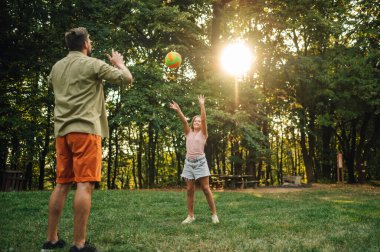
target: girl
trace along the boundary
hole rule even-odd
[[[210,173],[204,151],[204,148],[208,134],[206,120],[205,103],[205,99],[203,95],[199,95],[198,99],[200,107],[200,115],[194,116],[191,122],[191,128],[189,125],[178,104],[174,100],[170,104],[170,108],[174,109],[178,114],[182,122],[186,139],[186,157],[183,171],[181,175],[186,182],[187,194],[187,200],[188,216],[181,224],[190,224],[195,220],[194,211],[195,180],[198,180],[205,195],[212,214],[212,222],[215,224],[219,223],[218,217],[217,217],[215,205],[212,193],[209,186],[209,179]]]

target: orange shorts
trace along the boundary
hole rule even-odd
[[[57,174],[56,182],[60,184],[65,183],[75,182],[79,183],[84,182],[97,182],[101,180],[101,137],[96,135],[84,133],[69,133],[62,137],[56,137],[56,150],[57,166],[56,170]]]

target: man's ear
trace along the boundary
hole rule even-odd
[[[84,43],[82,51],[84,54],[88,56],[90,51],[90,43],[87,39]]]
[[[87,40],[85,40],[83,49],[84,49],[88,50],[89,46],[89,41]]]

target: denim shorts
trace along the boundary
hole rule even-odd
[[[198,178],[210,176],[210,173],[206,158],[205,156],[201,156],[194,159],[189,159],[187,158],[185,159],[184,168],[181,175],[185,180],[197,180]]]

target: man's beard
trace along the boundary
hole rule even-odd
[[[88,50],[87,52],[87,56],[90,57],[92,56],[92,50]]]

